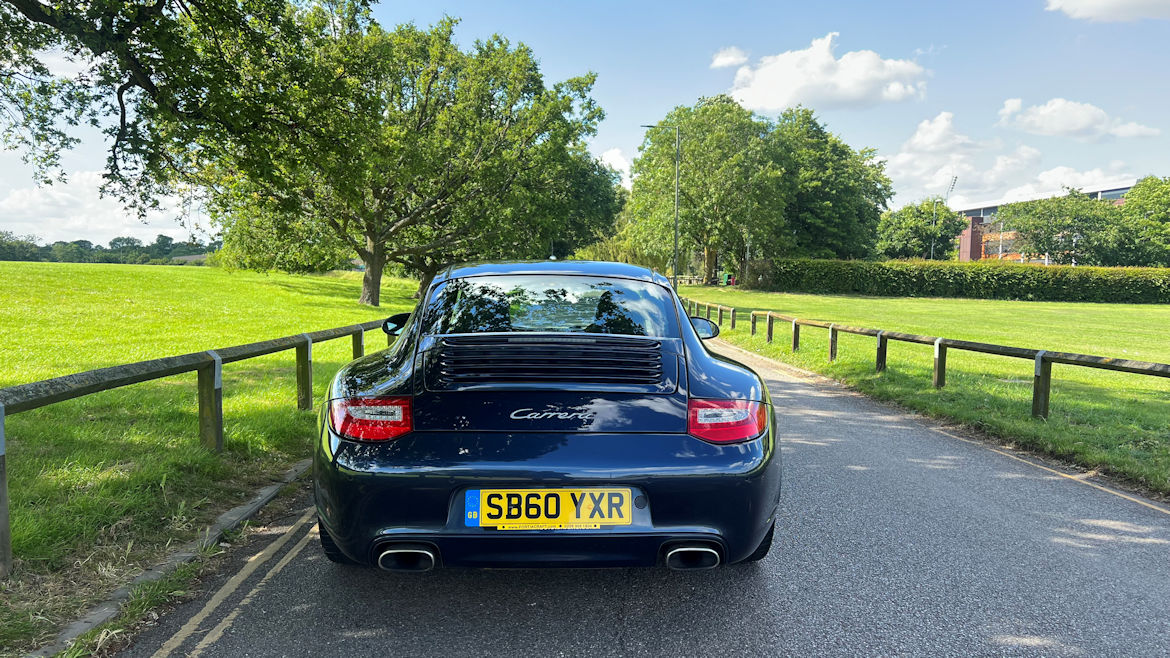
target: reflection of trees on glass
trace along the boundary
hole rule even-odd
[[[579,332],[630,335],[664,335],[672,312],[666,294],[652,285],[634,281],[618,282],[579,277],[556,280],[557,287],[550,286],[546,277],[502,276],[482,279],[456,279],[446,284],[434,297],[427,308],[427,325],[431,334],[502,332]]]
[[[512,330],[509,299],[501,295],[501,291],[492,286],[475,284],[473,279],[458,279],[449,283],[435,299],[428,311],[429,316],[435,319],[431,326],[432,333],[508,332]]]
[[[614,291],[608,289],[598,297],[594,321],[586,330],[588,332],[631,335],[645,335],[645,331],[626,310],[614,301]],[[620,290],[616,293],[622,294]]]

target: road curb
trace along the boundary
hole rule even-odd
[[[180,566],[192,560],[203,550],[219,542],[224,533],[231,530],[254,515],[277,495],[281,488],[299,477],[308,470],[312,460],[306,459],[295,463],[278,481],[259,490],[251,500],[221,514],[198,538],[144,571],[126,585],[112,592],[107,599],[91,609],[84,615],[64,628],[51,645],[46,646],[25,655],[29,658],[55,655],[69,648],[70,644],[83,634],[115,618],[137,585],[158,580],[171,573]]]

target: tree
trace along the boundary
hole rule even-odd
[[[787,217],[796,243],[796,255],[815,258],[862,258],[871,254],[876,240],[876,232],[881,213],[892,194],[892,184],[884,172],[884,162],[877,160],[873,149],[854,150],[822,125],[810,108],[789,108],[781,114],[776,129],[794,162],[795,196]]]
[[[86,262],[88,259],[88,252],[75,243],[69,242],[59,241],[51,244],[51,255],[53,260],[57,262]]]
[[[676,107],[659,125],[682,127],[680,230],[683,250],[703,249],[704,277],[708,282],[714,279],[717,256],[720,251],[734,255],[727,268],[743,272],[749,252],[772,256],[836,258],[860,258],[873,254],[879,217],[893,191],[890,182],[872,149],[855,150],[830,133],[809,109],[789,108],[775,122],[753,115],[726,96],[702,99],[693,107]],[[644,241],[669,242],[673,228],[673,131],[661,129],[648,131],[635,165],[630,234],[639,234]]]
[[[174,248],[175,243],[174,239],[169,236],[162,234],[158,234],[153,244],[149,246],[150,255],[154,258],[166,258]]]
[[[119,2],[0,0],[0,97],[5,117],[1,135],[6,146],[22,149],[45,183],[58,175],[59,153],[77,141],[68,131],[83,121],[103,128],[109,143],[104,189],[144,213],[178,185],[190,182],[200,163],[228,151],[252,179],[267,180],[274,171],[267,147],[274,138],[316,140],[324,134],[317,124],[331,120],[326,108],[346,107],[346,88],[315,85],[313,97],[303,94],[303,82],[332,75],[304,53],[307,42],[288,0],[159,0]],[[84,66],[84,71],[70,79],[56,77],[45,65],[45,56],[62,52]]]
[[[132,264],[137,262],[143,246],[141,240],[131,237],[116,237],[109,242],[109,248],[111,252],[117,252],[118,262]]]
[[[680,249],[697,248],[704,253],[704,279],[713,282],[719,251],[742,254],[741,246],[754,235],[758,245],[784,235],[785,210],[792,193],[785,180],[787,158],[768,122],[754,116],[727,95],[701,99],[693,107],[677,106],[655,128],[648,131],[633,166],[634,183],[631,198],[631,211],[640,228],[630,230],[641,233],[644,240],[673,247],[675,134],[669,127],[678,126],[681,133],[679,222]]]
[[[0,261],[37,261],[41,259],[36,236],[18,236],[11,232],[5,231],[0,231]]]
[[[1153,176],[1148,176],[1138,181],[1125,196],[1125,201],[1120,211],[1121,223],[1116,240],[1120,248],[1119,264],[1170,267],[1170,177],[1161,178]]]
[[[667,271],[671,263],[673,254],[671,241],[658,235],[649,235],[643,231],[648,228],[655,230],[648,223],[636,221],[632,211],[632,205],[628,203],[628,195],[623,189],[621,196],[622,208],[610,230],[597,230],[592,237],[593,241],[578,249],[572,256],[576,259],[609,261],[640,264],[661,271]]]
[[[882,214],[877,227],[876,253],[881,257],[888,259],[947,259],[953,250],[953,241],[965,227],[966,223],[958,214],[949,209],[941,198],[934,197],[922,200],[916,204],[907,205],[896,211],[888,211]]]
[[[335,95],[334,88],[344,88],[348,98],[341,108],[328,108],[330,120],[317,125],[325,132],[315,141],[276,137],[267,147],[273,170],[263,178],[250,177],[251,163],[222,150],[203,171],[203,178],[215,184],[208,198],[213,221],[225,231],[225,249],[285,268],[275,255],[303,248],[303,239],[313,240],[310,250],[327,256],[345,251],[357,254],[365,266],[360,302],[378,306],[381,277],[387,262],[397,262],[427,278],[454,260],[508,251],[536,253],[563,218],[547,214],[556,204],[548,195],[567,183],[563,173],[574,170],[574,146],[593,131],[602,114],[589,95],[595,77],[591,74],[546,87],[531,50],[496,36],[462,52],[453,41],[454,20],[446,19],[427,31],[408,24],[386,32],[357,5],[316,6],[297,13],[297,23],[310,42],[311,59],[331,74],[305,79],[302,96]]]
[[[1020,252],[1045,257],[1057,264],[1105,265],[1116,264],[1116,241],[1110,237],[1110,227],[1116,224],[1120,216],[1119,208],[1110,202],[1097,200],[1072,188],[1066,188],[1066,195],[1031,201],[1008,204],[999,208],[998,217],[1003,223],[1005,229],[1018,232],[1016,245]]]

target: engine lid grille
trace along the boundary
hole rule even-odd
[[[677,371],[676,358],[671,354],[664,367],[661,340],[607,336],[564,337],[556,336],[492,336],[443,337],[426,356],[428,388],[432,390],[464,390],[486,388],[556,388],[594,386],[604,390],[624,390],[665,393],[674,390]]]

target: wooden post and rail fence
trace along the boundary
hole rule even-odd
[[[55,403],[112,389],[189,372],[197,372],[198,431],[203,447],[219,453],[223,447],[222,368],[225,364],[294,349],[298,409],[307,410],[313,408],[312,344],[351,336],[353,358],[364,355],[364,333],[382,327],[382,320],[363,323],[243,345],[104,368],[0,389],[0,580],[10,576],[13,561],[6,467],[4,417]],[[387,336],[388,346],[395,339]]]
[[[749,314],[751,335],[756,335],[758,320],[763,317],[765,324],[765,341],[773,343],[776,320],[791,326],[791,348],[795,353],[801,346],[801,326],[828,329],[828,361],[836,361],[838,352],[838,336],[840,332],[874,337],[876,341],[875,368],[877,372],[885,371],[887,364],[888,342],[892,340],[933,346],[934,352],[933,385],[939,389],[946,385],[947,350],[962,350],[1031,360],[1034,364],[1032,416],[1043,419],[1048,418],[1052,379],[1052,364],[1061,364],[1170,378],[1170,364],[1148,362],[1072,353],[1014,347],[852,326],[817,320],[803,319],[768,311],[753,310]],[[718,309],[717,321],[721,326],[725,314],[731,318],[731,328],[735,328],[737,309],[730,307],[683,299],[684,306],[692,316],[711,318],[711,309]],[[700,308],[704,308],[705,316],[700,313]]]

